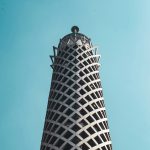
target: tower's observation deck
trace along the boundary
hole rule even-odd
[[[98,62],[100,57],[97,53],[97,48],[92,46],[91,40],[87,37],[79,32],[79,28],[75,26],[72,29],[72,33],[67,35],[61,39],[58,48],[53,47],[54,52],[54,56],[50,56],[52,61],[52,65],[53,71],[51,87],[49,96],[47,109],[44,128],[41,146],[41,150],[112,150],[111,142],[109,133],[109,129],[107,119],[101,83],[99,75],[99,64]]]

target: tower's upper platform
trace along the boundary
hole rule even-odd
[[[83,44],[86,48],[87,49],[92,47],[92,44],[90,38],[89,38],[83,34],[79,33],[79,28],[77,26],[73,26],[71,29],[72,33],[69,34],[63,37],[60,41],[59,46],[58,44],[58,49],[61,50],[65,49],[67,47],[71,47],[75,45],[82,46]]]

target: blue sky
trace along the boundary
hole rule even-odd
[[[69,33],[71,26],[76,25],[80,26],[80,32],[85,34],[91,38],[94,45],[98,45],[101,56],[101,66],[100,73],[101,77],[110,129],[114,150],[146,150],[150,149],[150,76],[150,71],[149,67],[150,61],[150,1],[148,0],[96,0],[7,0],[0,0],[0,150],[35,150],[39,149],[43,128],[48,96],[50,85],[52,70],[49,66],[51,62],[48,56],[52,53],[52,45],[57,46],[60,38]]]

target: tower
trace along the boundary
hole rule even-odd
[[[80,33],[79,33],[79,27],[76,26],[72,27],[72,33],[65,36],[61,39],[57,48],[53,46],[54,56],[50,56],[52,62],[51,66],[53,70],[52,79],[48,102],[44,128],[42,140],[41,145],[41,150],[112,150],[111,142],[105,107],[100,77],[99,74],[99,61],[100,55],[97,54],[97,48],[93,46],[90,39],[86,36]]]

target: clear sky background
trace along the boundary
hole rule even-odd
[[[101,77],[110,129],[113,145],[113,150],[150,150],[150,58],[150,0],[0,0],[0,150],[38,150],[40,146],[49,91],[52,71],[50,64],[49,54],[53,54],[52,47],[53,45],[57,46],[60,38],[69,33],[71,26],[76,25],[80,26],[80,32],[85,34],[92,39],[93,44],[99,46],[99,52],[101,55],[101,66],[100,73]]]

